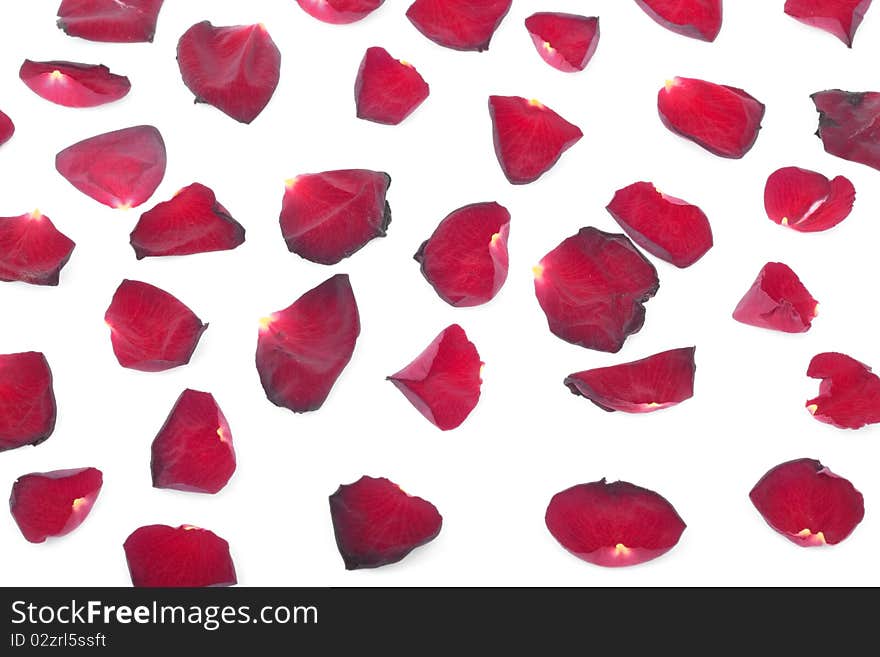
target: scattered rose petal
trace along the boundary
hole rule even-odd
[[[0,110],[0,146],[1,146],[11,139],[15,131],[15,127],[11,119],[4,113]]]
[[[848,47],[852,47],[853,39],[855,34],[871,4],[871,0],[786,0],[784,9],[785,13],[803,23],[831,33],[845,43]]]
[[[631,413],[649,413],[676,405],[692,397],[696,367],[694,359],[695,347],[666,351],[637,361],[570,374],[564,381],[573,394],[585,397],[604,410]]]
[[[311,16],[326,23],[335,24],[349,24],[361,20],[381,6],[385,0],[296,0],[300,7]]]
[[[422,415],[443,431],[451,430],[461,425],[478,403],[480,395],[482,362],[476,348],[459,325],[453,324],[443,330],[416,359],[397,373],[387,377]]]
[[[281,57],[280,52],[263,24],[215,27],[208,21],[202,21],[189,28],[179,40],[177,50],[178,63],[184,83],[196,97],[196,102],[210,104],[241,123],[249,124],[262,112],[272,97],[279,81]]]
[[[880,423],[880,378],[872,372],[870,367],[844,354],[831,352],[826,352],[815,356],[810,363],[807,373],[808,377],[822,380],[818,396],[806,402],[806,406],[815,419],[842,429],[858,429],[866,425]]]
[[[528,17],[524,23],[539,54],[550,66],[564,72],[574,72],[584,70],[597,49],[600,35],[598,18],[565,13],[539,12]]]
[[[429,239],[423,243],[414,257],[421,265],[422,273],[440,297],[451,305],[459,307],[476,306],[487,302],[494,298],[506,280],[508,273],[508,252],[507,245],[510,221],[510,213],[502,206],[493,202],[468,205],[458,209],[443,219]]]
[[[329,497],[331,514],[337,545],[347,570],[378,567],[399,562],[414,549],[428,543],[440,533],[443,519],[434,505],[423,499],[409,495],[388,479],[364,476],[350,485],[340,485],[336,492]]]
[[[130,43],[135,42],[151,42],[155,33],[158,16],[164,0],[74,0],[63,0],[57,12],[59,26],[67,35],[100,42]]]
[[[801,333],[809,330],[813,319],[818,315],[818,304],[801,282],[796,273],[783,263],[769,262],[762,269],[752,286],[739,303],[733,313],[734,319],[745,324],[790,333]]]
[[[664,498],[655,492],[621,481],[608,484],[604,478],[597,482],[578,485],[556,494],[551,500],[546,512],[545,521],[550,532],[564,548],[579,558],[594,564],[608,567],[631,566],[657,558],[676,545],[686,526],[672,505]]]
[[[801,232],[815,232],[827,230],[835,226],[848,217],[852,210],[855,198],[855,187],[846,177],[838,176],[830,181],[824,175],[811,171],[794,167],[786,167],[778,170],[769,176],[765,187],[764,202],[768,217],[776,223]]]
[[[17,217],[0,217],[0,281],[20,281],[32,284],[53,286],[58,284],[61,270],[68,261],[75,246],[74,242],[58,230],[47,216],[37,210]]]
[[[535,181],[551,168],[560,158],[563,153],[580,140],[583,134],[577,126],[568,122],[555,112],[536,100],[527,100],[520,97],[490,96],[489,109],[493,125],[493,136],[496,155],[506,177],[512,184],[525,184]]]
[[[56,404],[52,381],[52,374],[45,356],[37,351],[0,355],[0,452],[28,445],[38,445],[50,437],[54,430],[56,417]]]
[[[167,292],[146,283],[126,279],[119,286],[105,315],[105,321],[110,329],[113,351],[120,365],[127,368],[149,372],[168,370],[188,363],[206,326],[187,306]]]
[[[227,541],[208,530],[190,525],[183,525],[175,528],[165,525],[150,525],[138,528],[125,541],[124,548],[133,586],[138,587],[189,587],[230,586],[238,583]]]
[[[545,256],[535,268],[535,293],[548,321],[550,331],[565,341],[587,348],[610,352],[618,352],[628,336],[639,331],[644,324],[645,314],[644,303],[654,296],[659,288],[659,282],[655,268],[635,247],[626,236],[606,233],[588,226],[567,239]]]
[[[723,16],[722,0],[636,0],[637,4],[656,22],[670,31],[689,37],[710,42],[715,40],[721,29]]]
[[[389,125],[398,125],[420,106],[429,95],[429,86],[411,63],[395,59],[384,49],[379,47],[372,47],[367,49],[358,71],[355,86],[355,98],[358,118]]]
[[[415,0],[405,14],[415,27],[425,36],[439,45],[458,50],[473,51],[482,51],[487,50],[494,33],[511,7],[512,0]]]
[[[837,544],[847,538],[864,517],[863,495],[847,480],[836,475],[818,461],[804,458],[783,463],[773,468],[762,477],[749,494],[750,499],[763,518],[773,529],[801,547],[811,547]]]
[[[144,125],[124,129],[103,134],[81,141],[59,152],[56,157],[55,166],[59,173],[80,191],[97,201],[114,208],[126,209],[137,206],[148,200],[163,179],[166,165],[165,143],[156,127]]]
[[[103,481],[101,470],[91,467],[78,469],[60,470],[42,473],[32,473],[18,478],[13,485],[9,504],[12,515],[25,539],[32,543],[43,543],[47,538],[63,536],[75,530],[87,517],[101,489]]]
[[[28,59],[24,61],[19,72],[20,79],[33,91],[42,98],[59,105],[76,108],[93,107],[109,103],[120,99],[127,95],[131,86],[127,77],[111,73],[107,67],[102,65],[92,65],[63,61],[34,62]]]
[[[287,308],[272,314],[261,322],[256,358],[256,364],[267,398],[274,404],[299,413],[317,410],[325,401],[337,379],[351,358],[360,330],[359,313],[348,275],[338,274],[303,295]]]
[[[280,216],[281,231],[289,250],[310,261],[328,265],[335,264],[355,253],[376,237],[384,237],[391,220],[391,209],[385,198],[391,179],[387,173],[367,170],[355,169],[300,175],[287,181]]]
[[[164,424],[152,443],[151,471],[153,487],[214,494],[225,486],[236,469],[236,462],[231,433],[228,422],[211,394],[190,389],[186,389],[179,397]]]
[[[880,132],[875,127],[880,118],[880,92],[850,92],[838,90],[827,90],[815,93],[811,97],[819,114],[819,126],[817,134],[822,140],[825,151],[840,158],[867,165],[880,170]]]
[[[157,256],[177,256],[235,249],[245,241],[245,230],[217,200],[213,191],[200,183],[193,183],[179,191],[168,201],[160,203],[150,210],[142,214],[130,237],[130,242],[138,259]]]
[[[665,194],[656,189],[652,183],[638,182],[617,191],[613,199],[606,209],[634,242],[653,255],[678,267],[684,268],[696,263],[713,245],[713,237],[708,218],[699,208],[680,199]]]
[[[696,143],[711,152],[722,157],[738,159],[743,157],[753,146],[758,136],[765,110],[765,106],[741,89],[696,79],[677,77],[667,82],[658,95],[658,108],[661,120],[669,130]]]

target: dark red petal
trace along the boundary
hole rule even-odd
[[[348,24],[361,20],[381,6],[385,0],[296,0],[300,7],[314,18],[330,24]]]
[[[429,95],[429,86],[415,68],[410,63],[395,59],[385,50],[379,47],[372,47],[367,49],[358,71],[355,86],[355,98],[358,118],[391,125],[397,125],[410,115]]]
[[[19,70],[20,79],[33,91],[42,98],[62,106],[78,108],[98,106],[118,100],[127,95],[131,87],[129,78],[111,73],[107,67],[102,65],[92,65],[62,61],[35,62],[26,59]]]
[[[737,88],[696,79],[677,77],[665,84],[658,94],[658,108],[661,120],[669,130],[696,143],[712,153],[724,157],[737,159],[743,157],[753,146],[758,136],[765,110],[765,106],[743,90]]]
[[[423,499],[409,495],[388,479],[363,476],[358,481],[348,485],[340,485],[336,492],[329,497],[331,516],[338,548],[348,570],[379,567],[400,561],[414,549],[428,543],[440,533],[443,519],[434,505]]]
[[[621,481],[608,484],[604,478],[597,482],[578,485],[556,494],[551,500],[546,512],[545,521],[550,532],[563,547],[579,558],[594,564],[608,567],[631,566],[657,558],[676,545],[686,526],[672,505],[664,498],[655,492]]]
[[[166,150],[161,134],[155,127],[144,125],[124,129],[103,134],[81,141],[63,150],[56,155],[55,166],[59,173],[80,191],[97,201],[111,207],[125,209],[137,206],[148,200],[163,179],[166,165]]]
[[[6,143],[13,135],[15,131],[15,127],[11,119],[4,113],[0,110],[0,146]]]
[[[260,24],[223,27],[215,27],[207,20],[191,26],[179,40],[177,51],[178,62],[184,83],[196,97],[196,101],[212,105],[238,121],[249,124],[260,114],[272,97],[279,81],[281,54],[264,25]]]
[[[414,257],[421,265],[422,273],[441,298],[451,305],[461,307],[474,306],[489,302],[498,292],[508,276],[508,254],[507,243],[509,232],[510,214],[505,207],[493,202],[468,205],[458,209],[443,219],[429,239],[423,243]]]
[[[351,358],[360,330],[359,313],[348,275],[338,274],[303,295],[287,308],[277,312],[262,320],[256,355],[256,364],[265,393],[272,403],[299,413],[316,410],[322,406],[339,376]]]
[[[146,283],[126,279],[119,286],[105,315],[105,321],[110,329],[113,350],[120,365],[127,368],[150,372],[163,371],[188,363],[206,326],[187,306],[167,292]]]
[[[231,433],[228,422],[211,394],[190,389],[186,389],[179,397],[164,424],[152,443],[151,473],[154,487],[215,494],[224,487],[236,469],[236,462]]]
[[[126,43],[135,42],[152,42],[159,13],[164,0],[126,0],[122,2],[118,0],[63,0],[57,12],[59,28],[69,35],[94,41]]]
[[[847,480],[836,475],[818,461],[804,458],[787,462],[774,467],[761,478],[749,494],[751,501],[767,523],[775,530],[799,546],[806,547],[837,544],[846,539],[864,517],[863,495]]]
[[[56,405],[52,382],[52,374],[45,356],[37,351],[0,355],[0,452],[26,445],[37,445],[49,438],[54,431],[56,416]]]
[[[230,586],[238,583],[227,541],[208,530],[190,525],[183,525],[176,528],[165,525],[150,525],[138,528],[125,541],[124,548],[133,586],[138,587],[187,587]]]
[[[819,395],[806,403],[807,408],[817,420],[845,429],[858,429],[866,425],[880,423],[880,378],[866,365],[844,354],[831,352],[827,352],[815,356],[810,363],[807,373],[809,377],[822,380],[819,391]]]
[[[73,241],[56,229],[54,225],[48,217],[36,210],[30,213],[14,217],[0,217],[0,281],[19,281],[39,285],[58,285],[60,272],[69,259],[75,246]]]
[[[571,374],[563,381],[573,394],[585,397],[604,410],[632,413],[648,413],[673,406],[692,397],[696,367],[694,359],[695,347],[670,350],[636,361],[608,367],[594,369]]]
[[[855,33],[862,21],[871,4],[871,0],[786,0],[784,9],[785,13],[803,23],[829,32],[851,47]]]
[[[819,114],[819,126],[817,134],[822,140],[825,151],[840,158],[867,165],[880,170],[880,130],[876,127],[880,121],[880,92],[850,92],[838,90],[828,90],[814,93],[811,97]]]
[[[376,237],[384,237],[391,220],[391,209],[385,198],[391,180],[387,173],[367,170],[339,170],[313,174],[304,174],[287,181],[280,216],[282,234],[290,251],[310,261],[328,265],[335,264],[355,253]]]
[[[637,4],[655,21],[667,29],[678,34],[710,42],[714,41],[721,29],[723,16],[722,0],[636,0]]]
[[[818,315],[818,304],[801,282],[796,273],[783,263],[769,262],[762,269],[752,286],[739,303],[733,313],[733,318],[743,323],[763,328],[790,333],[801,333],[810,330],[812,320]]]
[[[839,176],[830,181],[824,175],[811,171],[794,167],[786,167],[778,170],[769,176],[766,184],[764,197],[765,209],[769,218],[776,223],[801,232],[814,232],[827,230],[835,226],[849,216],[855,200],[855,188],[847,178]]]
[[[535,181],[555,164],[564,152],[580,140],[583,134],[579,128],[536,100],[529,100],[519,97],[489,96],[489,110],[493,125],[493,136],[496,155],[507,179],[514,184],[525,184]]]
[[[478,403],[480,396],[482,362],[476,348],[459,325],[453,324],[443,330],[418,357],[397,373],[387,377],[422,415],[443,431],[453,429],[461,425]]]
[[[101,471],[92,467],[39,473],[32,473],[18,478],[13,485],[9,503],[12,515],[26,540],[33,543],[42,543],[49,537],[60,537],[73,531],[86,519],[101,489],[103,480]]]
[[[638,182],[617,191],[613,199],[606,209],[634,242],[653,255],[681,268],[690,266],[702,257],[713,245],[713,236],[708,219],[701,209],[677,198],[664,194],[647,182]]]
[[[482,51],[487,50],[494,33],[511,7],[512,0],[415,0],[407,11],[406,15],[415,27],[425,36],[439,45],[458,50],[473,51]]]
[[[606,233],[588,226],[567,239],[545,256],[535,268],[535,293],[548,321],[550,331],[564,340],[587,348],[611,352],[619,351],[628,336],[639,331],[644,324],[645,310],[643,304],[656,294],[660,284],[655,268],[635,247],[626,236]]]
[[[540,12],[528,17],[524,23],[540,56],[552,67],[565,72],[583,71],[597,50],[600,34],[598,18],[564,13]]]
[[[176,256],[235,249],[245,241],[245,230],[217,200],[213,191],[200,183],[193,183],[179,191],[168,201],[160,203],[150,210],[142,214],[130,237],[130,241],[138,259],[156,256]]]

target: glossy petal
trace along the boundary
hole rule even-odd
[[[429,86],[411,63],[395,59],[385,50],[379,47],[372,47],[367,49],[358,71],[355,86],[355,98],[358,118],[384,124],[397,125],[409,116],[429,95]]]
[[[714,41],[721,29],[723,16],[722,0],[636,0],[637,4],[656,22],[672,32],[704,41]]]
[[[492,36],[510,9],[513,0],[415,0],[405,14],[418,30],[429,39],[442,46],[458,50],[473,51],[483,51],[488,49]]]
[[[36,62],[26,59],[19,70],[19,78],[36,94],[49,101],[63,106],[76,108],[93,107],[116,101],[127,95],[131,87],[129,78],[111,73],[107,67],[102,65],[92,65],[63,61]]]
[[[141,42],[151,42],[155,33],[158,16],[164,0],[66,0],[62,0],[58,13],[58,27],[68,35],[93,41],[122,43]]]
[[[583,71],[595,53],[598,46],[600,34],[598,18],[562,13],[540,12],[527,17],[525,25],[540,56],[551,66],[564,72]]]
[[[815,93],[811,97],[819,114],[819,126],[817,134],[822,140],[825,151],[840,158],[867,165],[880,170],[880,92],[850,92],[838,90],[827,90]]]
[[[11,119],[4,113],[0,110],[0,146],[1,146],[11,139],[15,131],[15,127]]]
[[[739,303],[733,313],[733,318],[743,323],[763,328],[790,333],[801,333],[809,330],[812,320],[818,315],[818,304],[793,271],[783,263],[770,262],[763,267],[752,286]]]
[[[41,543],[50,537],[60,537],[73,531],[86,519],[101,489],[103,481],[102,472],[94,467],[28,474],[18,478],[13,485],[9,504],[12,515],[26,540],[33,543]]]
[[[838,176],[829,181],[824,175],[795,167],[787,167],[778,170],[769,176],[765,188],[764,203],[768,217],[776,223],[801,232],[815,232],[827,230],[842,222],[851,213],[855,199],[855,187],[846,177]]]
[[[808,377],[822,380],[818,396],[806,402],[806,407],[816,419],[842,429],[858,429],[870,424],[880,423],[880,377],[873,373],[870,367],[844,354],[831,352],[826,352],[815,356],[810,363],[807,373]]]
[[[56,417],[56,404],[52,381],[52,374],[45,356],[37,351],[11,354],[0,354],[0,452],[28,445],[38,445],[50,437],[54,430]]]
[[[183,525],[175,528],[164,525],[150,525],[138,528],[125,541],[124,548],[133,586],[138,587],[187,587],[230,586],[238,583],[227,541],[208,530],[190,525]]]
[[[60,272],[69,259],[75,246],[73,241],[56,229],[54,225],[48,217],[36,211],[15,217],[0,217],[0,281],[20,281],[37,285],[58,285]]]
[[[296,0],[300,7],[311,16],[326,23],[335,24],[349,24],[361,20],[381,6],[385,0]]]
[[[851,48],[855,34],[871,4],[871,0],[786,0],[784,9],[785,13],[803,23],[826,31],[834,35]]]

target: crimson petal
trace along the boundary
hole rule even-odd
[[[69,259],[75,246],[73,241],[56,229],[54,225],[48,217],[36,210],[30,213],[14,217],[0,217],[0,281],[21,281],[37,285],[58,285],[60,272]]]
[[[656,22],[667,29],[678,34],[710,42],[714,41],[719,33],[722,25],[723,13],[722,0],[636,0],[637,4]]]
[[[815,232],[827,230],[837,225],[850,215],[855,199],[855,187],[846,177],[838,176],[829,181],[824,175],[808,170],[792,167],[786,167],[778,170],[769,176],[765,188],[764,199],[765,209],[769,218],[776,223],[801,232]]]
[[[478,403],[480,396],[482,362],[476,348],[459,325],[454,324],[443,330],[416,359],[397,373],[387,377],[422,415],[443,431],[451,430],[461,425]]]
[[[239,122],[249,124],[260,114],[272,97],[279,81],[281,54],[265,27],[261,24],[221,27],[215,27],[208,21],[202,21],[189,28],[178,41],[177,58],[184,83],[196,97],[196,101],[212,105]]]
[[[784,9],[785,13],[803,23],[826,31],[837,37],[849,47],[852,47],[853,38],[871,4],[871,0],[786,0]]]
[[[60,537],[73,531],[86,519],[101,489],[103,481],[101,470],[91,467],[78,469],[60,470],[42,473],[32,473],[18,478],[13,485],[9,504],[12,515],[26,540],[33,543],[42,543],[49,537]]]
[[[507,242],[509,233],[510,215],[506,208],[494,202],[473,204],[458,209],[443,219],[429,239],[423,243],[414,257],[421,265],[422,273],[440,297],[451,305],[459,307],[476,306],[487,302],[494,298],[506,280],[508,273],[508,255]]]
[[[875,127],[880,118],[880,92],[850,92],[839,90],[827,90],[812,94],[811,98],[819,115],[819,126],[817,134],[822,140],[825,151],[840,158],[867,165],[880,170],[880,133]]]
[[[482,51],[487,50],[494,33],[511,7],[512,0],[416,0],[407,10],[406,15],[412,23],[424,36],[438,44],[452,49],[468,51]]]
[[[806,402],[807,408],[817,420],[844,429],[858,429],[866,425],[880,423],[880,377],[873,373],[870,367],[844,354],[831,352],[820,353],[812,359],[807,372],[808,377],[822,380],[818,396]]]
[[[347,275],[338,274],[303,295],[290,306],[261,321],[256,357],[256,364],[267,398],[274,404],[299,413],[317,410],[323,404],[339,376],[351,358],[360,330],[359,313],[353,292]]]
[[[576,485],[555,495],[551,500],[546,511],[545,522],[550,532],[564,548],[579,558],[594,564],[608,567],[631,566],[659,557],[677,544],[686,526],[672,505],[656,492],[622,481],[607,483],[604,478],[598,482]]]
[[[358,118],[384,124],[397,125],[409,116],[429,95],[429,86],[415,68],[407,62],[395,59],[384,49],[379,47],[372,47],[367,49],[358,71],[355,86],[355,97]]]
[[[118,0],[63,0],[57,12],[58,26],[68,35],[93,41],[122,43],[141,42],[151,42],[155,33],[158,16],[164,0],[126,0],[122,2]]]
[[[11,119],[4,113],[0,110],[0,146],[1,146],[11,139],[15,131],[15,127]]]
[[[791,269],[783,263],[769,262],[762,269],[752,286],[739,303],[733,313],[733,318],[740,322],[758,327],[790,333],[801,333],[809,330],[813,319],[817,316],[818,304]]]
[[[119,286],[105,315],[105,321],[110,329],[113,351],[120,365],[127,368],[149,372],[168,370],[188,363],[204,331],[208,327],[184,304],[166,291],[146,283],[126,279]]]
[[[387,479],[364,476],[350,485],[340,485],[336,492],[329,497],[331,516],[338,548],[348,570],[378,567],[398,562],[408,555],[412,550],[428,543],[439,534],[442,524],[442,518],[435,506],[428,501],[407,494],[397,485]]]
[[[381,6],[385,0],[296,0],[300,7],[311,16],[326,23],[335,24],[349,24],[361,20]]]
[[[19,77],[29,88],[42,98],[59,105],[76,108],[93,107],[116,101],[128,94],[131,86],[129,78],[111,73],[107,67],[102,65],[92,65],[63,61],[36,62],[26,59],[19,70]]]
[[[751,501],[767,523],[776,531],[801,547],[811,547],[837,544],[847,538],[864,517],[863,496],[849,481],[835,474],[816,460],[804,458],[787,462],[774,467],[761,478],[749,494]]]
[[[190,525],[183,525],[175,528],[165,525],[150,525],[138,528],[125,541],[124,548],[133,586],[138,587],[187,587],[230,586],[238,583],[227,541],[208,530]]]
[[[51,371],[45,356],[37,351],[0,355],[0,452],[28,445],[38,445],[50,437],[54,430],[56,418],[56,403],[53,388]]]
[[[551,66],[563,72],[583,71],[595,53],[598,46],[600,34],[598,18],[564,13],[540,12],[527,17],[525,25],[540,56]]]

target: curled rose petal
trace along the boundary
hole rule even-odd
[[[870,424],[880,423],[880,377],[873,373],[870,367],[844,354],[832,352],[820,353],[812,359],[807,372],[808,377],[822,380],[820,386],[818,396],[806,402],[806,406],[815,419],[842,429],[858,429]]]
[[[752,286],[736,307],[733,314],[734,319],[746,324],[789,333],[801,333],[810,329],[812,320],[818,315],[818,304],[793,271],[786,264],[771,262],[764,266]]]
[[[1,146],[11,139],[15,131],[15,127],[11,119],[4,113],[0,110],[0,146]]]
[[[786,167],[778,170],[769,176],[766,184],[764,197],[765,209],[769,218],[776,223],[800,232],[815,232],[827,230],[835,226],[848,217],[852,210],[855,199],[855,187],[846,177],[838,176],[831,180],[819,173],[795,167]]]
[[[551,66],[563,72],[583,71],[597,50],[600,35],[598,18],[564,13],[540,12],[527,17],[525,25],[540,56]]]
[[[63,0],[57,12],[58,19],[57,24],[67,35],[100,42],[130,43],[135,42],[151,42],[155,33],[158,16],[164,0],[74,0]]]
[[[36,285],[46,285],[53,286],[59,283],[60,272],[69,259],[75,246],[74,242],[58,230],[47,216],[37,210],[17,217],[0,217],[0,281],[20,281]]]
[[[47,538],[64,536],[77,528],[87,517],[101,489],[103,481],[101,470],[91,467],[78,469],[60,470],[42,473],[32,473],[18,478],[13,485],[9,504],[12,515],[25,539],[33,543],[43,543]]]
[[[836,89],[814,93],[811,97],[819,114],[819,126],[817,134],[822,141],[825,151],[840,158],[880,169],[880,132],[875,127],[880,119],[880,92],[849,92]]]
[[[107,67],[102,65],[92,65],[63,61],[36,62],[26,59],[19,70],[19,77],[29,88],[42,98],[59,105],[76,108],[93,107],[109,103],[120,99],[127,95],[131,86],[127,77],[111,73]]]
[[[786,0],[784,8],[785,13],[801,22],[833,34],[851,48],[855,34],[871,4],[871,0]]]
[[[0,452],[26,445],[38,445],[50,437],[54,430],[56,418],[56,402],[53,389],[52,374],[45,356],[37,351],[11,354],[0,354]]]
[[[311,16],[326,23],[335,24],[349,24],[361,20],[381,6],[385,0],[296,0],[300,7]]]
[[[722,0],[636,0],[637,4],[656,22],[667,29],[681,35],[709,42],[713,42],[721,30],[723,15]]]
[[[356,109],[358,118],[389,125],[396,125],[402,122],[424,102],[429,95],[429,86],[411,63],[395,59],[384,49],[379,47],[372,47],[367,50],[358,70],[355,86]]]
[[[417,29],[429,39],[442,46],[457,50],[474,51],[482,51],[487,50],[494,33],[511,7],[512,0],[415,0],[406,12],[406,16]]]

